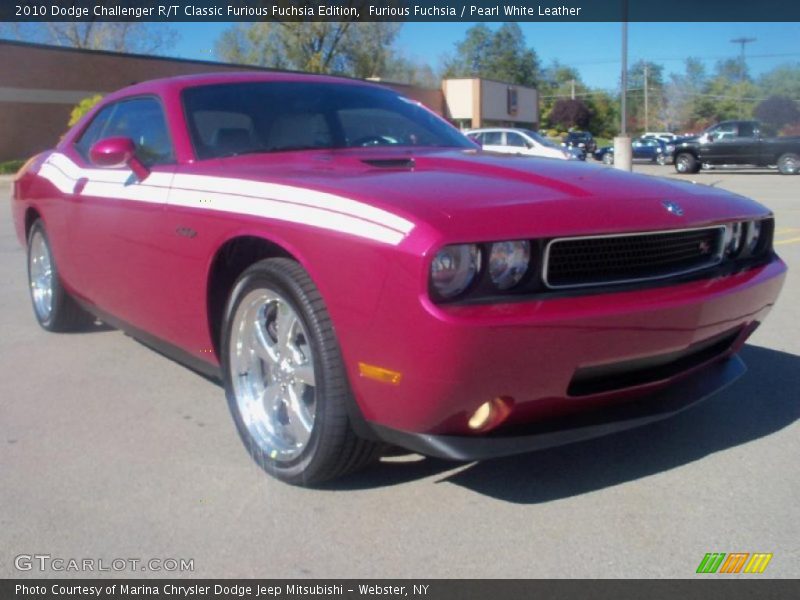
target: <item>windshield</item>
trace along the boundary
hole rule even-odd
[[[459,132],[430,111],[391,90],[361,85],[278,81],[220,84],[187,88],[183,93],[183,103],[190,134],[198,158],[203,159],[245,154],[300,150],[384,146],[441,147],[474,148],[473,144]]]
[[[558,145],[552,142],[552,141],[536,132],[529,130],[524,130],[527,136],[528,136],[538,143],[544,146],[552,148],[558,148]]]

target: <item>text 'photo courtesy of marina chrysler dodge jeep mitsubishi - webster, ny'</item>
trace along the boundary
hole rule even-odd
[[[745,371],[737,352],[777,301],[787,268],[773,250],[774,215],[759,203],[715,188],[633,174],[576,161],[490,154],[421,104],[380,86],[350,79],[284,73],[184,76],[138,84],[107,96],[52,149],[30,159],[15,177],[12,207],[17,237],[25,245],[33,312],[44,330],[61,331],[83,327],[97,318],[122,329],[174,359],[223,382],[233,420],[247,450],[266,471],[290,484],[313,485],[363,467],[389,446],[454,460],[472,460],[542,449],[639,426],[673,415],[725,387]]]

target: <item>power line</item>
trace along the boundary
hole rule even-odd
[[[635,61],[645,60],[651,62],[682,62],[690,58],[705,62],[715,60],[724,60],[732,57],[729,55],[719,55],[715,56],[705,56],[701,57],[695,56],[671,57],[635,57]],[[583,61],[570,61],[569,65],[588,65],[619,64],[621,59],[609,59],[603,59]],[[800,52],[785,53],[755,54],[748,55],[748,59],[765,58],[776,58],[800,56]]]

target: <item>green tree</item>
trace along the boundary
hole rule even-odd
[[[619,101],[606,92],[597,90],[586,97],[586,103],[592,113],[587,127],[590,132],[599,137],[610,138],[615,136],[619,130]]]
[[[362,22],[353,27],[345,38],[342,47],[348,66],[348,73],[356,77],[365,78],[387,77],[387,73],[390,67],[397,59],[396,52],[392,47],[401,27],[401,23],[385,22]]]
[[[464,39],[456,44],[456,53],[446,60],[444,77],[483,77],[518,85],[537,86],[539,79],[539,67],[538,58],[534,50],[526,46],[524,36],[518,24],[514,23],[505,23],[494,32],[485,25],[481,24],[473,26],[467,31]]]
[[[765,96],[776,95],[786,96],[796,101],[800,102],[800,63],[790,64],[781,65],[762,75],[758,78],[758,85],[760,89]]]
[[[215,52],[218,58],[227,62],[256,65],[270,68],[291,69],[316,73],[342,74],[365,78],[370,77],[388,78],[387,73],[402,72],[410,76],[414,69],[412,64],[398,56],[393,46],[401,25],[397,23],[387,22],[274,22],[270,21],[236,25],[224,31],[216,41]]]
[[[0,23],[0,37],[28,42],[41,43],[85,49],[148,54],[161,54],[172,48],[178,39],[178,34],[174,29],[160,24],[140,22],[67,21],[63,22],[29,23]],[[100,4],[112,5],[111,2],[100,1]]]
[[[239,23],[221,33],[215,44],[215,53],[218,58],[226,62],[284,69],[290,67],[281,46],[277,28],[274,23],[266,22],[259,22],[250,24]]]
[[[682,129],[686,130],[691,128],[694,123],[696,107],[708,78],[705,67],[699,59],[690,57],[685,60],[683,74],[670,74],[670,80],[665,89],[666,101],[664,114],[666,128],[671,131]]]

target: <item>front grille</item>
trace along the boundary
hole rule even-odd
[[[545,284],[550,288],[573,288],[652,280],[685,274],[716,265],[721,261],[725,227],[713,227],[700,229],[568,238],[561,238],[550,241],[545,250],[543,277]]]

